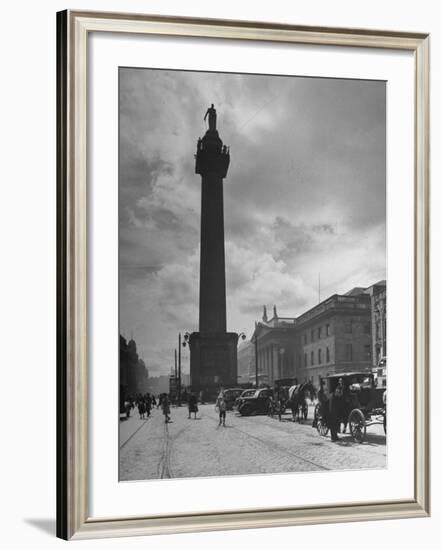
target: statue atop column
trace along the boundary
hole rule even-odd
[[[214,104],[211,104],[211,107],[208,108],[204,117],[204,122],[208,116],[208,119],[209,131],[216,131],[216,109],[214,108]]]

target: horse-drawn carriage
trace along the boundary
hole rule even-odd
[[[308,416],[308,408],[307,397],[311,400],[316,396],[316,390],[312,383],[309,381],[304,383],[293,385],[288,390],[288,398],[285,404],[285,408],[290,408],[292,411],[293,421],[307,420]]]
[[[365,440],[367,427],[377,424],[383,424],[385,434],[386,432],[386,407],[384,394],[386,387],[377,387],[373,373],[364,372],[351,372],[347,373],[338,373],[322,378],[323,393],[317,394],[320,400],[315,409],[314,425],[322,436],[326,436],[329,430],[327,423],[328,411],[323,409],[329,405],[328,401],[321,402],[325,393],[325,399],[335,393],[338,386],[342,387],[342,394],[338,417],[339,426],[344,423],[344,433],[348,424],[353,439],[360,444]]]

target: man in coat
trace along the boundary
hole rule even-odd
[[[339,440],[338,433],[340,429],[340,423],[344,402],[343,403],[344,398],[342,385],[338,384],[335,390],[331,395],[329,401],[329,424],[331,435],[331,441],[335,442]]]

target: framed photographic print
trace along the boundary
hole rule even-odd
[[[58,69],[58,470],[57,535],[70,539],[426,516],[429,512],[428,251],[429,159],[428,35],[356,29],[309,28],[275,24],[106,13],[66,11],[57,14]]]

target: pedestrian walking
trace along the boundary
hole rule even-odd
[[[331,441],[335,442],[339,440],[338,433],[340,430],[340,421],[342,417],[343,401],[343,390],[342,386],[338,385],[335,390],[330,397],[329,402],[329,424],[331,435]]]
[[[194,417],[196,420],[197,411],[198,413],[197,399],[196,395],[194,393],[190,393],[188,397],[188,419],[192,418],[191,417],[191,414],[194,413]]]
[[[221,426],[221,423],[224,427],[225,425],[226,415],[227,405],[224,397],[224,393],[222,392],[221,391],[216,400],[215,406],[215,410],[217,410],[219,414],[219,424],[217,425]]]
[[[131,404],[132,403],[128,400],[127,399],[124,403],[124,407],[127,419],[130,418]]]
[[[341,407],[339,413],[339,432],[346,433],[347,429],[348,419],[347,417],[348,413],[351,409],[352,397],[348,385],[344,384],[343,378],[339,378],[338,383],[338,387],[342,392],[342,398],[340,401]],[[343,427],[341,431],[341,423]]]
[[[139,415],[140,419],[144,419],[145,409],[145,407],[143,399],[138,399],[137,404]]]
[[[149,417],[150,417],[152,401],[151,402],[151,397],[149,393],[148,392],[145,396],[144,400],[145,406],[146,416]]]
[[[267,404],[268,414],[271,418],[273,418],[275,411],[275,403],[272,396],[270,394],[267,400]]]
[[[276,409],[278,416],[278,420],[281,421],[282,419],[282,411],[284,410],[285,406],[285,400],[282,392],[279,392],[277,399],[276,405]]]
[[[167,394],[163,394],[161,400],[161,406],[163,414],[165,418],[165,423],[169,423],[171,421],[170,418],[170,403],[169,398]]]
[[[317,395],[319,407],[318,408],[318,415],[322,417],[326,425],[329,426],[330,417],[329,410],[329,395],[325,380],[321,380],[320,384],[320,388]],[[318,417],[316,414],[314,420],[311,427],[317,428],[317,423]]]

